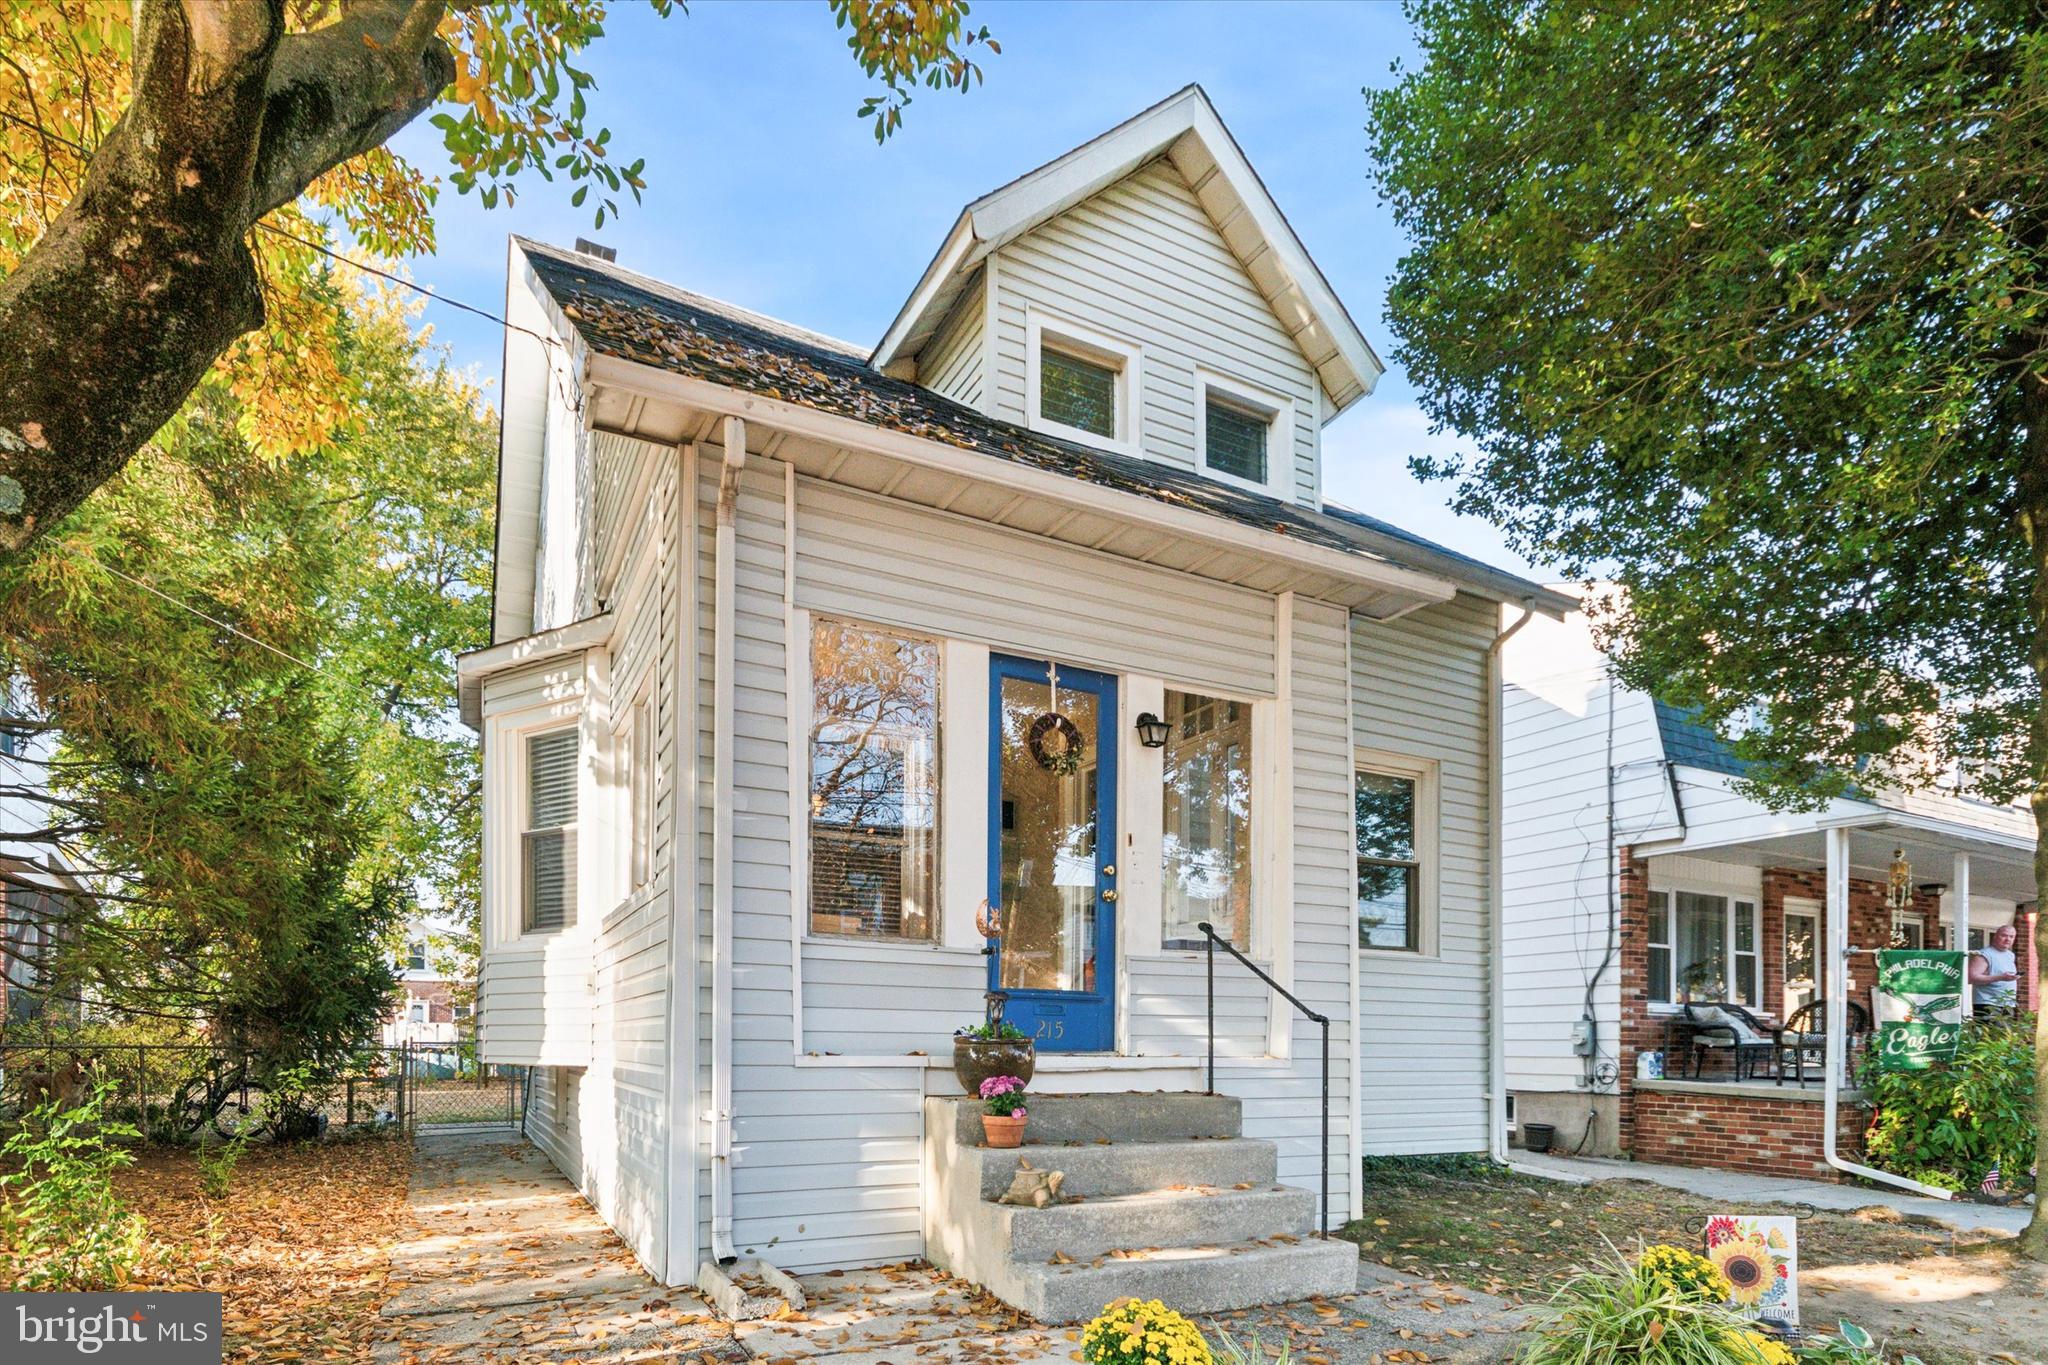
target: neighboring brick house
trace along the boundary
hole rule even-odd
[[[1834,801],[1818,812],[1772,811],[1736,790],[1741,764],[1721,742],[1681,712],[1614,683],[1580,613],[1560,622],[1534,621],[1504,651],[1503,895],[1505,1060],[1518,1123],[1551,1123],[1566,1150],[1784,1175],[1833,1176],[1823,1152],[1821,1070],[1811,1062],[1779,1071],[1763,1058],[1739,1080],[1729,1047],[1698,1048],[1686,1006],[1730,1002],[1777,1026],[1824,996],[1829,848],[1843,860],[1846,1000],[1871,1010],[1875,948],[1897,945],[1978,947],[1998,925],[2017,925],[2024,1007],[2035,1009],[2032,819],[2026,810],[1933,792]],[[1838,1153],[1855,1161],[1867,1113],[1849,1089],[1838,1129]],[[1911,868],[1909,901],[1895,913],[1887,899],[1888,870],[1901,854]],[[1641,1074],[1643,1054],[1664,1053],[1663,1078]]]
[[[381,1042],[386,1046],[412,1046],[445,1047],[473,1038],[473,983],[443,976],[431,968],[425,937],[409,939],[404,957],[396,963],[401,991],[381,1028]]]

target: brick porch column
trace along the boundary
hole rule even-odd
[[[2015,946],[2016,969],[2019,975],[2018,986],[2021,1005],[2024,1010],[2034,1012],[2040,1009],[2036,946],[2038,910],[2030,906],[2022,906],[2015,915],[2014,922],[2018,937]]]
[[[1633,1154],[1634,1090],[1638,1052],[1662,1047],[1662,1028],[1649,1011],[1648,948],[1648,893],[1647,860],[1635,854],[1632,848],[1624,845],[1615,852],[1618,860],[1620,1035],[1617,1042],[1619,1108],[1617,1142],[1621,1152]]]

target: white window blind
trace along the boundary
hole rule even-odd
[[[564,928],[577,922],[575,898],[578,736],[573,728],[528,737],[527,747],[528,822],[523,838],[523,930],[542,931]]]

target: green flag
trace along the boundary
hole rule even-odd
[[[1878,953],[1877,1044],[1880,1068],[1887,1070],[1919,1070],[1954,1058],[1960,1040],[1965,953],[1919,949],[1887,949]]]

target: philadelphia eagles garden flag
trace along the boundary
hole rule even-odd
[[[1961,1033],[1965,953],[1916,949],[1886,949],[1878,953],[1877,1043],[1880,1068],[1887,1070],[1919,1070],[1955,1058]]]

